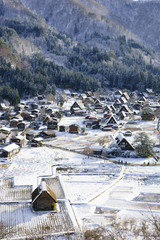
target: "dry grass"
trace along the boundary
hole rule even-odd
[[[138,127],[134,126],[126,126],[122,129],[124,130],[137,131],[142,131],[142,128],[137,126]]]
[[[58,213],[48,212],[31,212],[31,204],[0,204],[0,223],[1,221],[0,230],[1,232],[0,239],[16,239],[20,238],[29,239],[35,239],[35,235],[41,239],[43,239],[43,236],[46,235],[50,236],[51,235],[57,234],[74,232],[74,228],[66,207],[65,202],[60,202],[59,207],[60,211]]]

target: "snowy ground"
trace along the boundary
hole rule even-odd
[[[125,166],[105,161],[103,159],[91,158],[86,157],[83,155],[66,151],[44,147],[40,148],[23,148],[19,154],[12,159],[10,165],[1,168],[1,177],[14,177],[15,181],[15,185],[33,185],[33,189],[37,186],[37,182],[39,182],[39,176],[50,175],[56,171],[56,168],[62,169],[62,173],[61,178],[63,185],[66,198],[69,199],[75,212],[77,220],[81,226],[85,225],[108,224],[113,217],[125,217],[131,214],[131,216],[138,217],[151,211],[157,214],[160,214],[160,206],[159,202],[160,198],[160,165],[150,166]],[[71,166],[74,169],[69,174]],[[73,173],[75,169],[78,173]]]
[[[102,160],[102,158],[88,157],[78,153],[63,150],[63,148],[75,149],[82,148],[88,145],[97,143],[99,137],[105,136],[113,133],[107,133],[96,130],[92,130],[86,129],[86,135],[74,135],[66,133],[62,137],[62,133],[57,133],[57,138],[48,143],[54,147],[48,147],[32,148],[28,147],[21,149],[20,153],[9,161],[0,164],[0,178],[14,177],[14,185],[33,185],[34,190],[40,181],[40,177],[48,175],[61,174],[60,176],[66,197],[70,202],[75,215],[76,220],[81,228],[89,226],[96,226],[99,224],[109,224],[114,217],[125,219],[126,218],[134,218],[136,219],[143,218],[148,214],[152,213],[160,215],[160,165],[155,163],[153,159],[126,159],[118,158],[113,161]],[[139,121],[137,126],[147,131],[154,140],[157,141],[157,135],[153,133],[156,126],[156,121],[146,123]],[[120,161],[125,161],[129,164],[125,165],[119,164]],[[1,206],[1,212],[4,212],[5,205]],[[32,216],[30,216],[29,225],[32,221]],[[147,165],[148,161],[154,165]],[[4,219],[8,216],[3,213]],[[136,164],[132,166],[129,163]],[[82,118],[80,120],[82,125]]]
[[[36,212],[31,211],[31,207],[29,203],[25,203],[19,204],[16,203],[12,204],[0,204],[0,222],[5,226],[6,226],[1,234],[1,239],[12,239],[17,240],[20,236],[22,240],[23,239],[32,239],[36,236],[35,235],[41,239],[41,236],[46,236],[54,234],[59,234],[62,232],[73,232],[74,230],[73,225],[70,218],[68,214],[68,210],[65,203],[61,202],[59,205],[60,210],[61,214],[56,213],[40,212]]]

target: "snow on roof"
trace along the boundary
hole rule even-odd
[[[81,117],[74,116],[70,117],[64,117],[60,120],[59,125],[68,126],[73,124],[77,124],[81,126],[82,124],[83,126],[84,117]]]
[[[41,137],[34,138],[35,141],[40,142],[44,140],[42,137]]]
[[[15,138],[21,140],[25,139],[25,137],[19,134],[20,135],[15,136]]]
[[[124,104],[125,105],[122,105],[121,109],[118,111],[121,112],[122,110],[123,109],[127,110],[125,111],[129,113],[133,112],[129,109],[128,105]]]
[[[46,183],[45,181],[42,181],[40,187],[41,192],[40,190],[39,195],[44,191],[47,191],[50,196],[52,197],[55,202],[57,202],[55,193],[54,193]]]
[[[112,111],[111,107],[108,105],[106,105],[105,107],[105,111],[106,110]]]
[[[20,146],[16,145],[18,144],[13,143],[11,144],[10,144],[2,149],[3,151],[10,152],[16,149],[20,149]]]
[[[122,140],[124,137],[122,133],[119,133],[116,138],[118,141],[118,142],[122,141]]]
[[[84,93],[83,93],[79,95],[82,96],[80,97],[87,98],[87,95]]]
[[[118,100],[122,103],[127,103],[127,99],[124,97],[122,97]]]
[[[92,145],[90,148],[94,150],[102,150],[103,148],[103,146],[99,145]]]
[[[0,127],[0,132],[10,132],[12,130],[10,128],[6,127],[2,127],[1,129]]]
[[[116,99],[114,103],[117,104],[121,104],[121,103],[120,99]]]
[[[0,133],[0,140],[1,140],[6,138],[6,134],[2,133]]]
[[[70,99],[66,102],[65,101],[62,107],[65,111],[66,110],[70,111],[71,106],[73,105],[76,100],[72,98]]]
[[[116,90],[114,94],[117,95],[122,95],[122,91],[120,90]]]
[[[130,98],[127,92],[124,92],[121,97],[125,97],[127,101],[128,100],[130,99]]]
[[[85,109],[85,107],[81,100],[77,100],[79,101],[76,101],[79,106],[81,109]]]
[[[5,107],[4,108],[6,107],[5,103],[1,103],[1,105],[0,103],[1,107]]]
[[[118,124],[118,123],[114,116],[115,115],[111,115],[107,122],[107,124],[109,124],[112,118],[114,120],[115,124],[119,125]]]
[[[47,188],[46,183],[47,182],[43,181],[41,183],[41,190],[43,191],[47,191]]]
[[[70,95],[71,94],[70,90],[66,89],[62,91],[65,92],[63,93]]]

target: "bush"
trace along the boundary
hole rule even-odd
[[[127,221],[122,221],[118,222],[114,220],[113,221],[111,225],[106,227],[100,226],[92,230],[86,230],[84,234],[84,239],[87,240],[122,240],[135,239],[152,240],[156,240],[160,239],[160,218],[156,216],[154,216],[151,212],[151,216],[150,216],[137,224],[135,220],[131,219]]]
[[[152,109],[148,107],[144,109],[141,111],[141,116],[142,120],[154,120],[155,119],[155,115]]]
[[[122,152],[122,150],[118,147],[114,146],[116,147],[112,147],[104,149],[103,154],[104,156],[109,157],[117,157],[121,156]]]

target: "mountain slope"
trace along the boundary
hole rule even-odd
[[[4,42],[2,38],[0,38],[0,58],[1,56],[4,60],[5,58],[5,61],[11,63],[12,67],[14,67],[19,66],[17,67],[22,68],[22,65],[20,57],[19,57],[13,53],[11,48],[9,48],[7,44]]]
[[[81,41],[90,45],[95,45],[109,50],[114,42],[114,38],[120,35],[125,35],[128,39],[128,37],[136,39],[138,38],[133,34],[126,28],[124,26],[117,23],[115,24],[112,20],[108,18],[108,9],[103,5],[94,0],[37,0],[22,0],[30,9],[34,10],[39,14],[45,18],[48,23],[56,28],[57,30],[66,34],[74,40],[77,41]]]
[[[154,0],[141,1],[125,0],[116,0],[112,1],[108,0],[97,0],[98,2],[102,4],[109,9],[109,18],[113,21],[117,22],[125,27],[131,31],[135,34],[146,44],[147,44],[155,50],[159,55],[160,57],[160,27],[159,29],[160,21],[160,1]]]
[[[49,24],[55,27],[59,31],[69,35],[73,40],[77,40],[87,44],[94,45],[108,49],[114,44],[114,38],[120,35],[125,35],[125,37],[139,40],[143,43],[148,45],[158,52],[160,57],[160,30],[159,26],[160,20],[160,2],[152,0],[146,1],[120,0],[53,0],[21,0],[31,9],[36,11],[39,14],[44,17]]]
[[[42,1],[33,1],[48,19],[49,25],[44,18],[26,7],[20,0],[0,0],[0,35],[2,43],[0,47],[0,80],[1,84],[0,91],[0,95],[10,100],[19,99],[18,95],[23,96],[26,94],[32,95],[37,94],[46,94],[51,93],[55,86],[63,88],[71,88],[77,91],[81,91],[90,90],[94,91],[100,88],[112,87],[127,88],[131,90],[139,89],[143,91],[147,88],[153,88],[157,93],[160,88],[160,68],[157,66],[159,62],[154,51],[146,46],[125,28],[121,24],[117,24],[115,20],[111,20],[109,7],[105,7],[96,0],[68,0],[59,2],[59,0],[51,1],[52,0],[43,1],[46,7],[42,6]],[[51,25],[53,18],[55,19],[55,23],[61,27],[67,32],[67,36],[59,32]],[[49,11],[53,12],[52,5],[54,2],[55,15],[49,16]],[[80,39],[79,43],[70,39]],[[32,0],[27,0],[27,3],[32,3]],[[107,13],[107,17],[103,15]],[[4,96],[4,92],[8,93]]]

